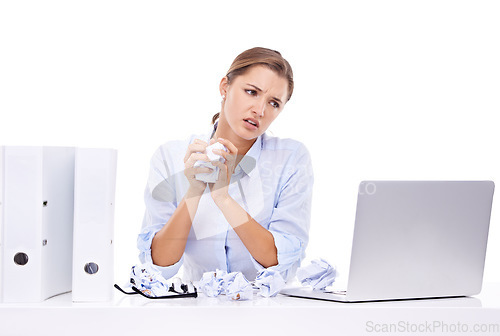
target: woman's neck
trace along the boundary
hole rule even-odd
[[[221,138],[228,140],[238,149],[238,155],[240,159],[247,153],[254,143],[255,143],[256,139],[247,140],[242,138],[233,132],[229,125],[223,121],[219,120],[216,131],[214,135],[214,139]],[[238,158],[237,163],[241,160]]]

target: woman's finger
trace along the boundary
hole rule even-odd
[[[205,144],[205,145],[208,143],[200,139],[194,139],[192,143],[197,144]]]
[[[192,166],[196,163],[194,162],[199,161],[210,162],[210,161],[209,157],[205,154],[201,153],[192,153],[189,157],[185,163],[185,168],[193,167]]]
[[[236,155],[238,151],[236,147],[228,140],[222,138],[218,138],[217,141],[224,145],[228,150],[230,154]]]
[[[191,154],[196,153],[201,153],[205,152],[206,146],[205,146],[201,144],[192,144],[190,145],[189,145],[184,158],[184,162],[186,162],[189,158]]]
[[[227,152],[224,150],[217,149],[213,149],[212,152],[221,156],[226,160],[228,160],[229,157],[230,159],[231,154]]]
[[[227,168],[226,164],[223,163],[217,160],[213,161],[211,161],[211,164],[216,167],[220,168],[222,170],[227,172]]]
[[[208,144],[202,140],[198,139],[195,139],[188,147],[184,158],[184,162],[186,162],[191,154],[199,152],[204,152]]]
[[[212,173],[213,171],[213,169],[206,167],[200,166],[198,167],[191,167],[186,169],[185,171],[185,175],[189,177],[193,177],[198,174],[208,173]]]
[[[211,161],[212,165],[219,168],[220,170],[219,176],[221,176],[220,174],[221,172],[223,177],[224,176],[226,180],[228,177],[228,169],[227,165],[221,162],[216,160],[217,161]]]

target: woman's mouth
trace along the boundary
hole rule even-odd
[[[259,126],[259,122],[257,120],[250,118],[248,119],[244,119],[245,125],[248,128],[254,130],[258,128]]]

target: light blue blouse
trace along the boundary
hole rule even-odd
[[[261,225],[272,233],[278,253],[278,265],[274,267],[288,280],[292,278],[304,257],[309,235],[313,174],[310,156],[305,146],[298,141],[273,137],[263,134],[256,141],[235,169],[229,188],[229,194],[237,202]],[[204,272],[220,269],[229,272],[241,271],[248,280],[252,281],[263,267],[250,254],[212,199],[208,187],[200,201],[188,238],[184,254],[178,262],[170,266],[158,267],[166,279],[173,277],[183,264],[183,276],[185,280],[198,281]],[[189,184],[184,174],[184,158],[188,145],[197,138],[209,142],[210,135],[193,136],[183,141],[170,141],[160,146],[151,159],[150,171],[144,197],[146,208],[141,232],[136,243],[140,251],[139,257],[142,263],[152,263],[151,252],[151,243],[154,236],[167,222],[187,191]]]

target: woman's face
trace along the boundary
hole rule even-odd
[[[274,71],[265,66],[257,65],[251,67],[247,72],[234,78],[229,85],[227,81],[227,76],[223,78],[220,85],[220,94],[225,96],[221,115],[235,134],[244,139],[249,140],[254,139],[263,134],[278,115],[285,105],[287,96],[288,83],[286,79],[277,75]]]

